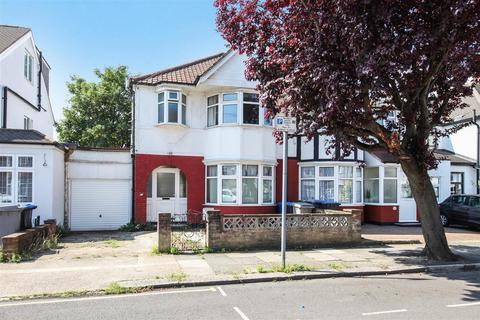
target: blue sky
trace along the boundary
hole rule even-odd
[[[93,69],[109,66],[128,65],[131,74],[148,73],[187,62],[226,50],[225,42],[215,29],[215,9],[211,0],[62,0],[0,0],[0,24],[17,25],[31,27],[37,45],[43,52],[51,67],[51,98],[56,120],[60,119],[63,107],[67,105],[68,95],[65,83],[69,80],[70,75],[78,75],[89,80],[94,80]]]

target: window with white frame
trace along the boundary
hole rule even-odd
[[[363,183],[362,172],[362,168],[358,167],[356,168],[355,169],[355,201],[356,203],[360,203],[363,201],[362,198],[362,189]]]
[[[397,193],[398,195],[397,188],[397,168],[395,167],[384,167],[384,171],[383,188],[384,198],[383,202],[386,203],[397,203]]]
[[[301,197],[300,195],[301,200],[306,201],[311,201],[315,200],[315,166],[304,166],[306,167],[301,167],[300,174],[300,191]]]
[[[15,160],[14,155],[0,155],[0,203],[29,203],[33,201],[33,173],[34,163],[33,156],[23,156],[25,155],[17,156]]]
[[[4,156],[0,156],[0,203],[14,203],[13,182],[13,156],[2,155]]]
[[[339,183],[338,187],[339,201],[342,204],[349,204],[353,203],[353,166],[339,166]]]
[[[158,115],[157,122],[160,124],[166,123],[173,124],[180,124],[187,125],[187,96],[179,91],[169,90],[158,93]]]
[[[318,200],[329,201],[335,201],[334,176],[334,167],[319,167],[319,195]]]
[[[33,58],[31,54],[27,52],[25,52],[24,59],[24,76],[26,80],[27,80],[31,83],[33,83]]]
[[[24,130],[32,130],[33,128],[33,120],[27,116],[24,116]]]
[[[401,193],[401,198],[407,199],[412,198],[413,198],[413,196],[409,182],[406,176],[403,176],[403,180],[402,178],[400,189]]]
[[[260,108],[259,99],[259,95],[254,93],[243,93],[243,123],[246,124],[259,124]]]
[[[371,168],[365,168],[364,173],[364,201],[367,203],[379,203],[379,167],[373,167]]]
[[[257,125],[272,126],[272,122],[270,118],[265,118],[266,114],[266,110],[260,106],[259,97],[258,93],[242,92],[225,92],[207,97],[207,128],[221,124],[236,124]]]
[[[452,195],[457,194],[462,194],[464,189],[464,173],[462,172],[451,172],[450,177],[450,192]]]
[[[218,95],[214,95],[207,98],[207,127],[215,126],[218,125],[219,121],[218,117],[219,103],[219,97]]]
[[[216,165],[208,165],[206,171],[207,169],[206,176],[206,189],[207,193],[206,200],[207,203],[217,203],[218,187],[217,189],[218,179],[218,166]]]
[[[206,166],[206,202],[210,204],[225,204],[230,205],[235,204],[240,205],[269,204],[273,204],[273,192],[274,188],[273,173],[273,166],[256,164],[217,164]]]

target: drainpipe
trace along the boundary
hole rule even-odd
[[[64,223],[63,225],[65,229],[69,229],[69,195],[70,197],[69,189],[68,168],[68,164],[70,157],[76,149],[77,145],[73,143],[69,143],[66,147],[65,153],[64,156]]]
[[[132,115],[131,120],[132,118],[131,131],[131,148],[132,170],[132,175],[131,182],[132,180],[131,197],[132,197],[131,202],[131,222],[134,223],[135,201],[135,92],[132,85],[131,80],[129,85],[132,108]]]
[[[477,130],[477,152],[476,171],[476,178],[477,194],[480,194],[480,126],[477,121],[478,121],[476,113],[476,110],[473,110],[473,124],[476,126]]]
[[[37,102],[38,109],[40,112],[42,107],[41,104],[41,83],[43,63],[43,56],[41,51],[39,51],[39,58],[40,62],[39,62],[38,81],[38,87]]]

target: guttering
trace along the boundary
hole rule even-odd
[[[3,120],[1,124],[0,125],[1,128],[7,128],[7,93],[8,89],[7,87],[3,87]]]
[[[6,99],[7,93],[8,92],[12,93],[12,94],[18,98],[23,102],[31,107],[37,111],[41,111],[42,110],[46,111],[47,110],[42,107],[38,107],[33,104],[16,92],[8,87],[5,87],[4,91],[5,89],[4,99]]]

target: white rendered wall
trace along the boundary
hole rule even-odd
[[[69,159],[68,166],[68,179],[113,179],[130,180],[132,171],[130,152],[128,151],[106,151],[84,150],[75,150]]]
[[[35,106],[37,106],[38,80],[39,60],[31,38],[31,33],[29,33],[1,54],[0,59],[0,86],[6,86],[13,90]],[[40,111],[36,110],[19,99],[9,92],[7,95],[7,128],[20,129],[24,129],[24,115],[33,120],[33,129],[37,130],[46,135],[48,139],[53,139],[53,115],[44,80],[42,76],[42,106],[45,110]],[[24,76],[24,55],[27,50],[34,60],[33,79],[30,83]]]

